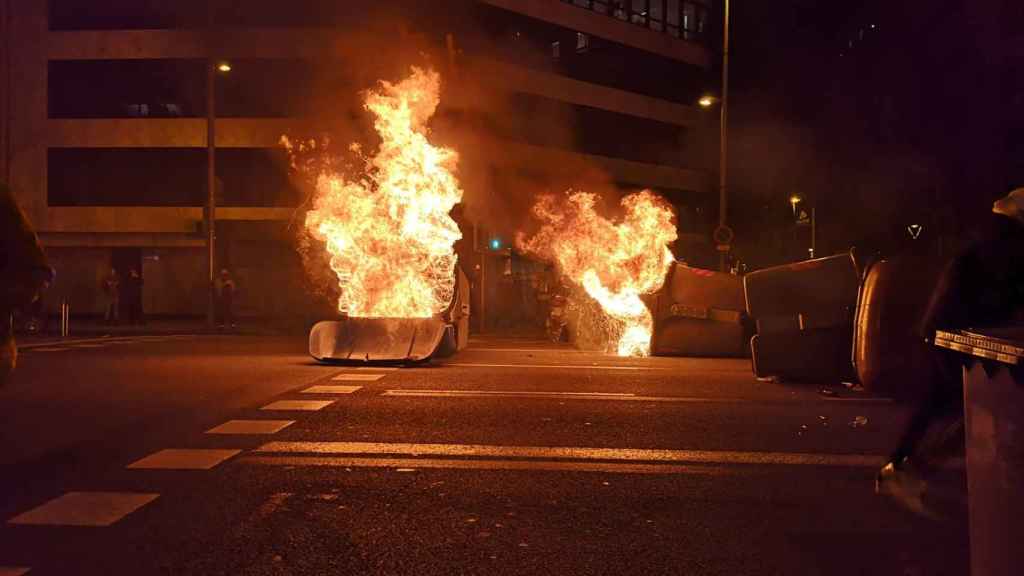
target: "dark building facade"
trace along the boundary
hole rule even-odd
[[[526,173],[569,182],[581,165],[600,172],[618,186],[657,188],[679,206],[683,250],[704,251],[716,198],[712,174],[700,159],[717,146],[716,113],[696,108],[697,97],[714,86],[715,6],[708,0],[577,1],[541,0],[454,0],[439,2],[198,1],[112,0],[2,0],[3,75],[0,90],[0,178],[9,181],[53,258],[60,278],[51,297],[70,299],[77,313],[99,312],[99,281],[110,267],[141,267],[146,281],[146,309],[155,314],[196,315],[205,312],[206,264],[202,226],[206,193],[207,63],[214,56],[232,69],[215,77],[218,264],[232,268],[239,279],[242,314],[273,315],[305,297],[292,242],[303,193],[289,176],[287,156],[278,143],[282,134],[306,133],[327,122],[337,93],[354,100],[369,84],[368,69],[392,70],[386,60],[408,42],[435,50],[447,82],[473,86],[443,104],[438,134],[459,142],[469,138],[491,153],[481,160],[490,172]],[[495,194],[516,194],[498,178],[466,181],[465,186],[495,186]],[[473,99],[473,90],[500,95]]]

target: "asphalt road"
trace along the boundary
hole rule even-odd
[[[953,467],[936,484],[938,520],[917,518],[872,493],[872,479],[907,415],[904,407],[838,387],[828,396],[817,386],[756,382],[746,361],[668,358],[622,359],[513,340],[478,340],[454,358],[424,366],[385,370],[316,365],[304,354],[304,340],[239,336],[159,336],[52,345],[25,350],[12,385],[0,391],[0,574],[254,574],[967,574],[967,541],[962,467]]]

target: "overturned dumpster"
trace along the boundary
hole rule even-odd
[[[470,295],[469,281],[461,269],[457,267],[457,279],[454,296],[449,306],[444,312],[425,318],[394,318],[348,317],[337,320],[323,321],[314,325],[309,336],[309,353],[315,360],[326,363],[421,362],[434,357],[448,356],[465,347],[468,341],[470,308],[469,301]]]
[[[756,323],[757,333],[751,340],[753,370],[757,377],[782,380],[819,382],[853,380],[854,372],[851,357],[854,311],[858,297],[861,276],[852,252],[753,272],[743,277],[747,312]]]
[[[655,295],[651,304],[654,314],[654,330],[652,338],[652,354],[667,355],[705,357],[744,357],[748,352],[743,281],[740,276],[695,268],[676,262],[669,271],[664,287]]]
[[[941,258],[929,253],[910,252],[873,262],[866,268],[858,300],[854,330],[853,359],[858,379],[867,391],[894,397],[913,397],[922,391],[921,387],[933,377],[932,372],[935,368],[929,357],[932,353],[919,330],[921,321],[941,270]]]

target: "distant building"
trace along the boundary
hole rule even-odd
[[[326,114],[319,72],[331,65],[343,73],[355,58],[368,58],[347,41],[372,17],[393,14],[443,53],[447,42],[457,74],[483,75],[507,96],[498,126],[471,102],[444,102],[451,131],[470,131],[498,155],[493,169],[530,177],[562,168],[566,182],[577,165],[596,166],[621,187],[655,187],[680,207],[681,247],[698,255],[705,248],[718,201],[706,160],[708,150],[717,150],[717,111],[696,108],[697,97],[716,86],[717,6],[710,0],[486,0],[321,2],[316,0],[212,2],[215,34],[207,33],[208,2],[197,0],[0,0],[0,68],[0,178],[8,180],[38,230],[59,271],[53,297],[70,297],[75,312],[100,312],[99,281],[111,267],[143,270],[148,314],[197,315],[205,312],[207,290],[203,224],[206,189],[206,59],[212,56],[231,64],[231,71],[217,76],[216,97],[218,267],[230,267],[238,279],[242,314],[272,315],[306,299],[290,239],[301,194],[290,181],[279,136],[304,131]],[[557,117],[571,129],[566,136],[537,119]]]

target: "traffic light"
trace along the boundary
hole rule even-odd
[[[501,238],[497,237],[492,237],[489,242],[489,246],[491,250],[498,251],[502,249],[503,245]]]

